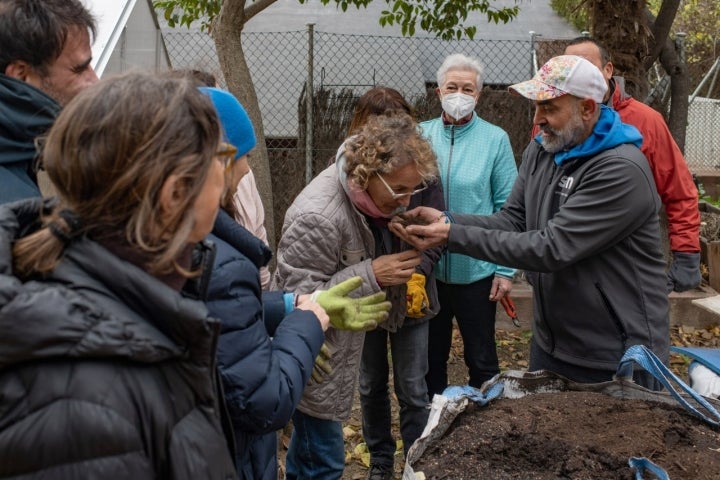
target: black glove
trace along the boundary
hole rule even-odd
[[[701,256],[700,253],[680,252],[672,251],[673,258],[668,273],[668,281],[667,286],[668,292],[675,291],[680,292],[692,289],[698,286],[701,282],[700,263]]]

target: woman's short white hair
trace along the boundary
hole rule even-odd
[[[438,87],[440,87],[444,84],[448,72],[452,70],[472,71],[476,72],[476,81],[478,90],[482,89],[483,85],[483,67],[478,59],[464,55],[464,54],[457,53],[447,56],[437,71],[437,77]]]

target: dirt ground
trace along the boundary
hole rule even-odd
[[[365,478],[369,462],[369,456],[362,437],[359,401],[356,396],[352,416],[344,427],[346,458],[346,466],[343,480],[360,480]],[[501,370],[526,370],[528,366],[530,331],[520,328],[511,330],[497,329],[496,338],[500,366]],[[711,326],[706,329],[697,329],[689,327],[671,327],[672,345],[693,346],[720,347],[720,326]],[[456,329],[448,369],[450,383],[454,385],[462,385],[467,383],[467,375],[462,352],[462,341]],[[671,369],[682,378],[687,379],[688,360],[678,355],[671,355]],[[289,430],[280,433],[280,452],[281,475],[283,475],[284,458],[289,438]],[[400,480],[404,466],[401,441],[399,441],[395,464],[395,478]],[[395,436],[399,439],[397,403],[393,396],[394,419],[393,424]],[[538,478],[605,478],[603,477],[566,477],[551,476]],[[671,478],[701,478],[703,477],[681,476],[674,477],[671,473]],[[489,474],[483,478],[502,478]],[[609,478],[624,478],[621,474]],[[462,478],[451,475],[443,478]],[[505,477],[509,478],[532,478],[530,477]],[[720,478],[720,474],[716,476],[706,478]]]
[[[446,434],[428,450],[413,466],[415,472],[422,471],[428,480],[451,479],[455,480],[489,478],[496,480],[512,479],[535,480],[575,479],[614,480],[635,478],[635,470],[627,465],[630,457],[646,457],[666,470],[671,479],[715,480],[720,477],[720,433],[679,407],[637,400],[619,399],[597,392],[564,392],[560,393],[541,393],[517,399],[502,399],[491,402],[484,408],[471,404],[455,420]]]

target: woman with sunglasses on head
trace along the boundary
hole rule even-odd
[[[215,347],[220,326],[202,303],[186,297],[181,290],[190,278],[195,287],[201,284],[206,249],[198,248],[212,227],[224,187],[223,168],[216,158],[221,133],[213,105],[188,81],[135,73],[108,79],[86,89],[64,108],[50,131],[42,153],[44,166],[58,193],[57,200],[34,199],[0,206],[0,465],[0,477],[72,479],[80,478],[147,479],[226,479],[236,477],[218,415],[220,406],[214,381]]]
[[[392,217],[406,209],[437,177],[437,166],[431,147],[418,132],[414,120],[406,113],[393,110],[387,114],[373,115],[341,146],[335,163],[324,170],[300,193],[287,212],[278,249],[278,264],[274,279],[275,285],[301,292],[327,288],[353,276],[361,276],[364,282],[359,294],[385,291],[392,305],[388,323],[395,329],[401,326],[406,313],[406,284],[418,270],[424,258],[417,251],[405,248],[389,232],[387,225]],[[293,432],[286,460],[287,479],[341,479],[344,468],[344,450],[342,424],[350,415],[364,338],[363,334],[328,328],[325,341],[332,353],[331,370],[322,383],[308,385],[293,418]],[[421,409],[425,409],[427,396],[423,392]]]
[[[271,253],[265,243],[234,221],[235,207],[234,196],[239,182],[248,171],[247,155],[257,144],[253,126],[244,108],[232,94],[219,88],[200,87],[201,91],[210,98],[218,113],[225,134],[224,155],[226,188],[212,233],[208,238],[217,247],[206,299],[210,312],[222,321],[218,350],[218,366],[230,421],[228,435],[240,478],[247,480],[275,480],[278,476],[277,449],[277,431],[288,422],[313,371],[313,366],[324,339],[323,333],[331,322],[337,328],[359,329],[372,328],[387,317],[389,306],[382,293],[360,299],[349,299],[344,292],[328,291],[311,301],[311,294],[298,295],[282,291],[262,292],[259,269],[270,261]],[[349,291],[359,285],[360,279],[353,279],[338,288]],[[340,315],[334,307],[343,302],[353,308]]]

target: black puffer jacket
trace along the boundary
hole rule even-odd
[[[183,297],[172,289],[88,239],[77,239],[67,249],[63,259],[47,280],[22,282],[11,274],[10,244],[36,223],[40,202],[32,200],[0,206],[0,415],[0,477],[71,479],[219,479],[236,478],[219,420],[213,373],[219,322],[209,317],[203,304]]]

